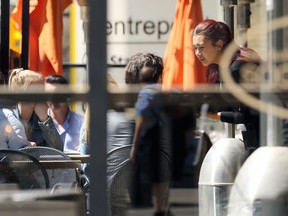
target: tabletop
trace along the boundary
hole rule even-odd
[[[74,169],[81,168],[81,160],[39,160],[39,162],[43,165],[45,169]],[[33,163],[33,161],[31,160],[13,160],[8,163]],[[1,170],[1,165],[0,168]]]
[[[73,161],[78,160],[82,162],[83,163],[89,163],[90,159],[90,155],[75,154],[71,154],[67,153],[67,154]]]
[[[42,160],[38,161],[46,168],[44,169],[71,169],[75,168],[76,169],[81,168],[81,163],[83,163],[79,160],[45,160],[41,161]]]

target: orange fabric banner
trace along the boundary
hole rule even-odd
[[[72,2],[72,0],[30,0],[30,11],[29,44],[29,69],[36,71],[41,72],[44,77],[51,74],[63,74],[62,65],[62,46],[63,24],[62,20],[63,16],[63,12]],[[22,29],[22,0],[18,0],[18,2],[14,10],[11,15],[17,23],[20,30]]]
[[[192,34],[194,29],[199,22],[203,20],[202,11],[201,0],[177,0],[176,12],[174,22],[171,31],[163,60],[164,61],[163,82],[163,90],[170,90],[173,88],[177,88],[183,90],[188,90],[196,86],[194,84],[202,83],[206,83],[205,72],[205,68],[197,58],[194,52],[192,42]]]

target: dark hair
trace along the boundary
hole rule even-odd
[[[220,75],[219,70],[219,65],[217,64],[212,64],[208,66],[206,73],[206,78],[207,82],[213,84],[217,84],[221,83]]]
[[[199,23],[194,30],[193,36],[198,35],[202,35],[212,42],[212,45],[216,45],[217,41],[222,40],[223,42],[222,51],[224,51],[230,43],[232,43],[234,39],[232,34],[228,26],[223,22],[207,19]],[[243,47],[239,47],[234,54],[232,58],[232,61],[251,62],[255,63],[259,65],[261,60],[258,54],[253,50],[249,48]],[[219,68],[218,64],[212,64],[207,67],[206,78],[208,83],[221,83]]]
[[[211,40],[213,46],[214,45],[215,45],[217,41],[222,40],[223,42],[223,49],[225,49],[233,40],[233,36],[229,28],[225,23],[209,19],[208,19],[199,23],[194,30],[193,35],[201,35],[205,36],[208,40]]]
[[[162,58],[158,56],[151,53],[137,53],[131,57],[128,63],[125,68],[125,83],[128,84],[149,83],[157,83],[159,79],[162,75],[163,67],[163,63]]]
[[[54,84],[68,84],[68,82],[66,78],[60,75],[54,74],[56,75],[50,75],[45,78],[45,83]]]

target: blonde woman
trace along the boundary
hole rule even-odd
[[[20,101],[16,106],[11,109],[5,109],[5,114],[7,118],[11,124],[14,130],[18,136],[26,136],[26,139],[29,141],[31,145],[44,146],[55,148],[62,151],[63,149],[63,144],[61,139],[55,127],[52,118],[47,114],[48,108],[47,103],[42,102]],[[28,88],[32,88],[36,86],[44,87],[44,83],[41,74],[30,70],[16,69],[11,72],[9,79],[9,87],[11,91],[21,92],[25,92]]]
[[[134,120],[128,113],[121,111],[111,109],[107,111],[107,172],[107,196],[109,204],[109,210],[111,216],[125,215],[125,211],[127,210],[128,202],[127,204],[128,199],[125,197],[126,193],[121,192],[128,188],[129,184],[132,180],[132,169],[130,173],[127,169],[125,172],[128,181],[118,182],[116,185],[111,183],[114,182],[115,178],[122,168],[130,163],[130,157],[129,155],[133,138],[134,130]],[[84,118],[84,123],[81,129],[80,134],[80,150],[81,154],[89,154],[89,149],[90,145],[89,141],[89,137],[91,133],[97,133],[97,131],[90,131],[89,124],[90,120],[93,121],[98,121],[95,119],[90,119],[90,113],[91,111],[88,105]],[[117,83],[110,74],[107,74],[108,87],[117,88]],[[82,167],[83,171],[89,175],[90,172],[94,172],[85,165]],[[121,188],[121,190],[115,190],[115,186],[117,188]]]
[[[107,111],[107,153],[108,153],[116,148],[122,147],[131,146],[133,137],[134,129],[134,119],[132,119],[128,113],[111,109]],[[88,105],[84,117],[84,122],[80,131],[80,152],[83,154],[89,154],[89,142],[90,130],[89,126],[90,122],[90,113],[91,111]],[[108,72],[107,77],[107,81],[108,87],[114,88],[118,88],[118,84]]]

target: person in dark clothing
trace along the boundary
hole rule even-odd
[[[199,23],[194,30],[193,35],[193,45],[196,55],[203,65],[207,67],[206,76],[208,83],[217,84],[221,85],[222,81],[221,79],[219,66],[222,55],[227,47],[232,43],[234,43],[232,34],[229,28],[225,23],[208,19]],[[220,115],[220,119],[222,122],[226,122],[234,124],[242,124],[242,130],[243,140],[247,149],[252,151],[260,146],[259,141],[259,112],[242,104],[234,110],[221,110]],[[252,49],[245,47],[239,47],[232,57],[230,67],[231,75],[236,83],[243,83],[246,81],[244,76],[240,73],[244,65],[249,65],[258,68],[261,62],[259,55]]]
[[[135,130],[130,157],[139,171],[141,180],[146,183],[150,183],[155,216],[167,215],[168,209],[169,186],[171,175],[171,152],[169,140],[168,124],[162,101],[160,95],[162,87],[161,85],[162,77],[163,63],[161,58],[151,53],[139,53],[131,57],[125,69],[125,80],[126,84],[141,84],[143,86],[138,95],[138,99],[135,106],[136,120]]]

